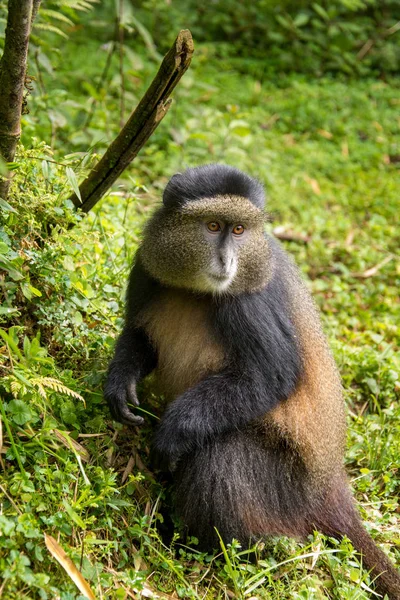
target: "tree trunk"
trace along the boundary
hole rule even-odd
[[[135,157],[154,131],[170,107],[171,101],[169,96],[189,66],[194,49],[191,33],[187,30],[182,30],[164,59],[157,74],[146,93],[117,137],[111,144],[100,161],[81,184],[79,188],[81,199],[74,193],[70,198],[76,207],[85,212],[89,211],[102,197]]]
[[[39,4],[39,0],[9,0],[4,52],[0,60],[0,155],[5,162],[13,162],[17,144],[21,134],[20,126],[27,61],[28,48],[33,9],[37,12]],[[0,195],[4,200],[7,196],[10,182],[9,178],[0,178]]]

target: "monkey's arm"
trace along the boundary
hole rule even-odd
[[[132,413],[128,403],[138,406],[139,402],[136,393],[136,384],[155,368],[157,360],[156,354],[143,330],[132,326],[127,325],[120,336],[117,343],[114,357],[109,368],[104,391],[104,395],[114,419],[126,424],[140,425],[144,422],[143,418]]]
[[[152,299],[159,292],[159,285],[147,275],[142,266],[139,253],[136,256],[131,272],[127,292],[126,324],[117,342],[114,357],[109,367],[108,373],[104,390],[104,395],[114,419],[126,424],[139,425],[143,423],[143,418],[132,413],[127,403],[138,405],[136,390],[137,383],[147,375],[156,367],[157,361],[156,353],[144,331],[137,323],[137,317],[144,307],[148,306]]]
[[[160,455],[168,459],[170,465],[176,464],[180,457],[197,446],[202,446],[210,440],[226,432],[243,428],[253,421],[263,416],[277,405],[280,398],[273,393],[269,394],[266,383],[261,376],[248,373],[237,373],[228,370],[211,376],[201,381],[198,385],[184,393],[167,407],[155,438],[155,448]]]

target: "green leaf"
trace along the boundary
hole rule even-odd
[[[157,51],[156,46],[150,33],[142,23],[131,13],[130,19],[133,24],[137,30],[138,33],[142,38],[146,46],[149,53],[154,60],[158,62],[162,60],[162,56]]]
[[[229,125],[229,129],[234,133],[242,137],[249,135],[252,133],[251,129],[248,122],[244,120],[238,119],[237,120],[233,120]]]
[[[350,578],[352,582],[358,583],[360,579],[360,572],[358,569],[352,568],[350,571]]]
[[[320,5],[316,3],[315,2],[312,6],[316,13],[320,16],[326,21],[330,21],[330,17],[326,10]]]
[[[29,338],[26,336],[24,336],[23,347],[24,353],[26,357],[29,357],[31,348],[31,344]]]
[[[44,160],[42,160],[41,166],[44,179],[48,180],[49,178],[49,165],[48,161]]]
[[[62,263],[65,270],[70,271],[74,271],[75,269],[75,265],[71,257],[67,255],[68,256],[65,256]]]
[[[33,295],[38,296],[36,297],[40,297],[42,296],[42,292],[30,284],[29,283],[29,288]]]
[[[81,196],[77,179],[75,174],[71,167],[67,167],[66,170],[66,175],[69,182],[76,195],[82,204],[82,200]]]
[[[10,519],[3,515],[0,515],[0,535],[10,537],[13,535],[16,525],[14,519]]]
[[[18,308],[2,306],[0,306],[0,315],[6,315],[16,313],[20,310]]]
[[[369,388],[371,392],[375,395],[378,395],[380,391],[380,388],[376,380],[372,378],[365,378],[365,382]]]
[[[30,381],[23,375],[19,371],[15,370],[14,373],[15,376],[23,383],[28,387],[32,388],[32,385]]]
[[[3,339],[13,352],[19,359],[22,359],[22,356],[21,352],[18,347],[17,343],[13,337],[12,333],[13,329],[11,327],[8,334],[4,329],[0,329],[0,337],[3,338]],[[17,377],[17,373],[15,373],[16,375]]]
[[[309,15],[308,15],[305,13],[299,13],[294,19],[293,21],[295,26],[300,27],[304,26],[305,25],[309,22]]]
[[[83,321],[83,319],[82,315],[79,311],[75,311],[75,312],[72,317],[72,323],[77,326],[81,325]]]
[[[291,30],[292,28],[292,21],[291,23],[290,19],[286,18],[283,16],[278,14],[275,17],[277,21],[284,29]]]
[[[61,405],[61,415],[63,422],[69,425],[73,425],[79,428],[79,422],[76,414],[74,402],[67,400]]]
[[[0,208],[6,212],[18,213],[17,212],[7,201],[6,201],[2,198],[0,198]]]
[[[73,522],[77,524],[80,528],[85,529],[85,523],[81,518],[72,508],[64,498],[63,500],[63,504],[68,515]]]
[[[8,258],[3,255],[0,254],[0,268],[2,268],[8,272],[11,278],[15,281],[17,281],[24,278],[24,276],[21,272],[16,269],[14,265]]]
[[[252,132],[250,128],[248,127],[236,127],[232,129],[232,132],[236,135],[243,137],[250,135]]]
[[[21,162],[14,162],[16,161],[7,163],[7,167],[9,171],[14,171],[20,168],[21,166]]]
[[[21,289],[25,297],[29,300],[31,300],[33,296],[41,297],[42,293],[36,288],[29,283],[21,283]]]
[[[33,414],[30,408],[24,401],[20,400],[13,400],[9,402],[7,408],[8,412],[11,416],[12,420],[19,425],[23,425],[31,420],[33,416]]]

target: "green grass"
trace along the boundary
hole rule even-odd
[[[117,63],[113,61],[109,79],[98,86],[98,99],[89,127],[84,127],[92,103],[90,86],[98,82],[106,57],[98,41],[76,39],[64,44],[56,80],[45,79],[47,98],[37,93],[30,99],[31,113],[24,117],[24,146],[15,164],[15,179],[9,207],[3,205],[0,238],[2,303],[0,317],[1,416],[3,428],[0,529],[0,587],[3,599],[80,598],[77,588],[45,548],[44,533],[54,536],[81,570],[98,598],[138,598],[141,590],[171,598],[360,599],[374,597],[368,590],[370,581],[348,542],[329,543],[318,533],[304,545],[288,539],[267,540],[252,562],[234,543],[213,556],[198,553],[195,543],[183,547],[176,538],[171,548],[164,547],[155,530],[165,492],[147,468],[151,434],[160,411],[148,386],[142,386],[142,401],[147,425],[135,433],[112,422],[102,400],[101,386],[114,341],[122,326],[124,286],[143,224],[158,200],[168,178],[180,168],[215,161],[229,163],[260,178],[267,185],[271,228],[307,237],[309,242],[287,241],[285,247],[296,259],[322,312],[323,323],[343,377],[348,413],[347,470],[367,528],[395,562],[400,563],[399,511],[400,469],[399,345],[400,325],[398,244],[399,240],[399,82],[317,80],[286,76],[278,81],[262,81],[254,62],[251,76],[207,59],[207,49],[199,49],[175,96],[174,107],[114,191],[85,219],[78,222],[66,200],[72,185],[65,164],[81,176],[88,165],[87,149],[95,143],[101,152],[119,128],[119,80]],[[127,83],[126,104],[133,107],[156,65],[132,53],[126,57]],[[76,221],[74,229],[48,229],[54,220],[64,226]],[[53,142],[53,153],[32,138]],[[131,456],[131,471],[122,477]],[[48,119],[53,118],[53,138]]]

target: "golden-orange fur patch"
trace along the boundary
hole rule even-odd
[[[333,478],[334,472],[342,469],[342,460],[345,442],[345,420],[344,403],[340,378],[332,356],[320,326],[316,308],[297,275],[293,274],[293,280],[288,282],[292,289],[292,317],[298,336],[304,367],[304,374],[294,394],[286,401],[279,404],[266,418],[266,423],[273,422],[279,427],[283,435],[288,437],[298,448],[309,470],[313,474],[317,485]]]
[[[176,397],[194,385],[209,373],[215,372],[221,369],[224,359],[223,351],[209,327],[207,315],[209,301],[204,298],[198,298],[181,290],[166,290],[157,301],[150,306],[141,316],[140,321],[156,348],[158,356],[157,379],[161,391],[169,401]]]

